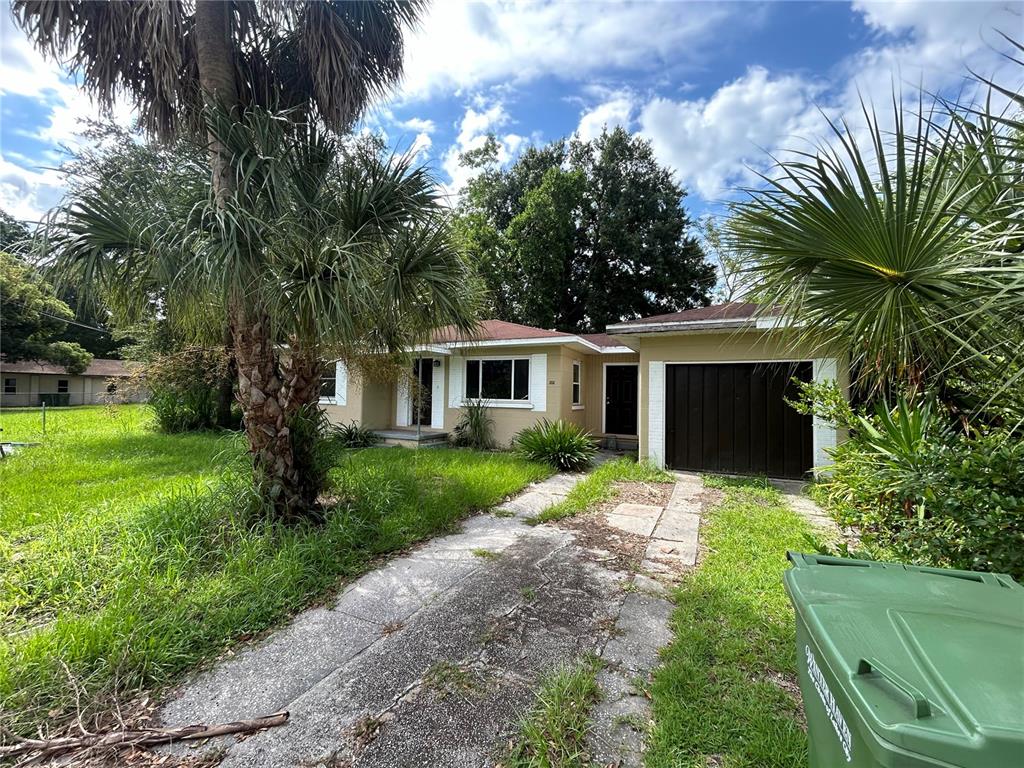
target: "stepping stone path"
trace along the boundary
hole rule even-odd
[[[668,622],[672,610],[664,582],[696,563],[701,485],[699,477],[680,475],[666,508],[624,503],[607,516],[607,524],[650,539],[639,574],[610,569],[569,530],[552,525],[527,526],[524,520],[563,500],[581,476],[556,474],[492,511],[465,520],[462,532],[432,540],[348,585],[331,604],[307,609],[278,631],[228,656],[175,691],[157,715],[166,724],[216,723],[290,710],[289,724],[240,738],[226,737],[200,746],[176,744],[166,750],[180,757],[222,752],[224,768],[284,766],[321,767],[495,766],[533,703],[537,686],[548,673],[591,652],[606,662],[597,676],[603,695],[593,712],[590,748],[597,766],[640,766],[650,703],[633,684],[637,677],[647,678],[658,663],[658,649],[672,640]]]
[[[651,717],[649,700],[633,685],[637,677],[647,679],[657,665],[659,649],[671,641],[672,635],[668,624],[673,607],[661,578],[674,576],[696,565],[703,487],[700,476],[678,473],[671,497],[665,507],[624,503],[605,515],[605,523],[621,530],[650,537],[639,572],[631,577],[631,587],[621,605],[613,632],[599,654],[606,664],[597,677],[603,696],[592,712],[593,727],[588,735],[596,765],[629,768],[642,765],[646,729]]]

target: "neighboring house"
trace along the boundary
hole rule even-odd
[[[49,405],[78,405],[104,403],[117,391],[118,382],[128,377],[129,374],[122,360],[95,358],[81,375],[70,375],[60,366],[48,362],[36,361],[0,362],[0,381],[2,385],[0,392],[0,407],[17,407],[40,406],[44,401]],[[122,402],[126,400],[123,395],[118,398]],[[130,402],[139,398],[130,396]]]
[[[835,429],[798,414],[784,402],[795,393],[790,381],[795,375],[806,380],[836,379],[846,387],[846,369],[837,361],[784,340],[778,317],[755,318],[756,305],[733,303],[642,319],[609,327],[607,334],[572,334],[492,320],[484,321],[472,339],[443,332],[418,352],[410,380],[423,383],[416,398],[408,381],[396,384],[364,383],[340,361],[325,375],[320,403],[334,423],[357,422],[380,432],[390,442],[409,444],[442,440],[459,422],[463,403],[480,398],[488,403],[499,443],[509,444],[518,431],[543,419],[564,419],[581,425],[607,445],[639,448],[640,456],[672,468],[800,478],[814,466],[828,463],[824,449],[836,443]]]

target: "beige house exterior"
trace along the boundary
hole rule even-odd
[[[845,391],[849,383],[846,363],[798,340],[785,320],[762,312],[753,304],[732,303],[637,320],[609,327],[607,334],[571,334],[497,321],[485,321],[473,338],[439,336],[432,344],[417,350],[418,362],[412,373],[423,386],[366,382],[339,361],[325,378],[321,405],[333,423],[357,422],[380,432],[391,444],[414,445],[442,441],[462,418],[462,407],[469,399],[486,401],[500,445],[509,445],[520,430],[544,420],[564,419],[581,425],[607,446],[634,450],[657,465],[685,469],[799,477],[828,463],[827,451],[839,438],[833,426],[798,414],[784,402],[794,394],[793,377],[817,381],[836,380]]]
[[[572,335],[499,321],[485,321],[475,338],[438,342],[416,351],[427,371],[429,395],[419,402],[408,383],[386,384],[363,381],[342,362],[335,363],[333,381],[328,381],[319,404],[333,423],[356,422],[381,432],[389,441],[415,445],[417,406],[421,407],[422,417],[418,432],[429,442],[440,433],[450,433],[462,417],[462,407],[468,399],[482,399],[488,404],[498,444],[508,446],[519,431],[544,419],[575,422],[606,442],[636,446],[636,429],[621,434],[607,430],[603,415],[605,365],[638,366],[639,355],[606,335]],[[489,372],[521,367],[519,386],[513,391],[511,376],[507,393],[487,389]],[[468,371],[479,378],[476,385],[467,381]]]
[[[116,390],[118,381],[127,377],[128,372],[122,360],[95,358],[81,375],[70,375],[61,367],[45,361],[28,361],[8,362],[0,360],[0,407],[38,407],[45,401],[49,405],[87,405],[105,403]]]

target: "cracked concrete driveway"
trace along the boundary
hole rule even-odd
[[[492,514],[482,514],[467,520],[461,533],[439,538],[359,579],[342,592],[334,605],[305,610],[286,627],[201,674],[177,691],[159,713],[166,723],[222,722],[284,710],[291,711],[289,724],[243,738],[191,748],[174,747],[178,755],[224,749],[223,766],[493,766],[533,700],[536,685],[547,673],[588,653],[612,652],[601,682],[612,696],[609,714],[634,712],[643,703],[626,681],[655,665],[657,646],[667,641],[668,601],[639,591],[632,573],[608,569],[596,553],[580,544],[574,531],[551,526],[530,527],[521,520],[562,499],[579,477],[559,475],[536,485]],[[638,764],[640,747],[635,736],[612,737],[610,718],[593,746],[604,764]],[[628,627],[614,629],[621,613],[628,618]]]

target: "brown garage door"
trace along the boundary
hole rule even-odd
[[[666,464],[673,469],[800,478],[812,467],[812,419],[801,415],[784,402],[797,394],[792,378],[811,380],[812,366],[810,362],[763,364],[670,364],[666,366]]]

